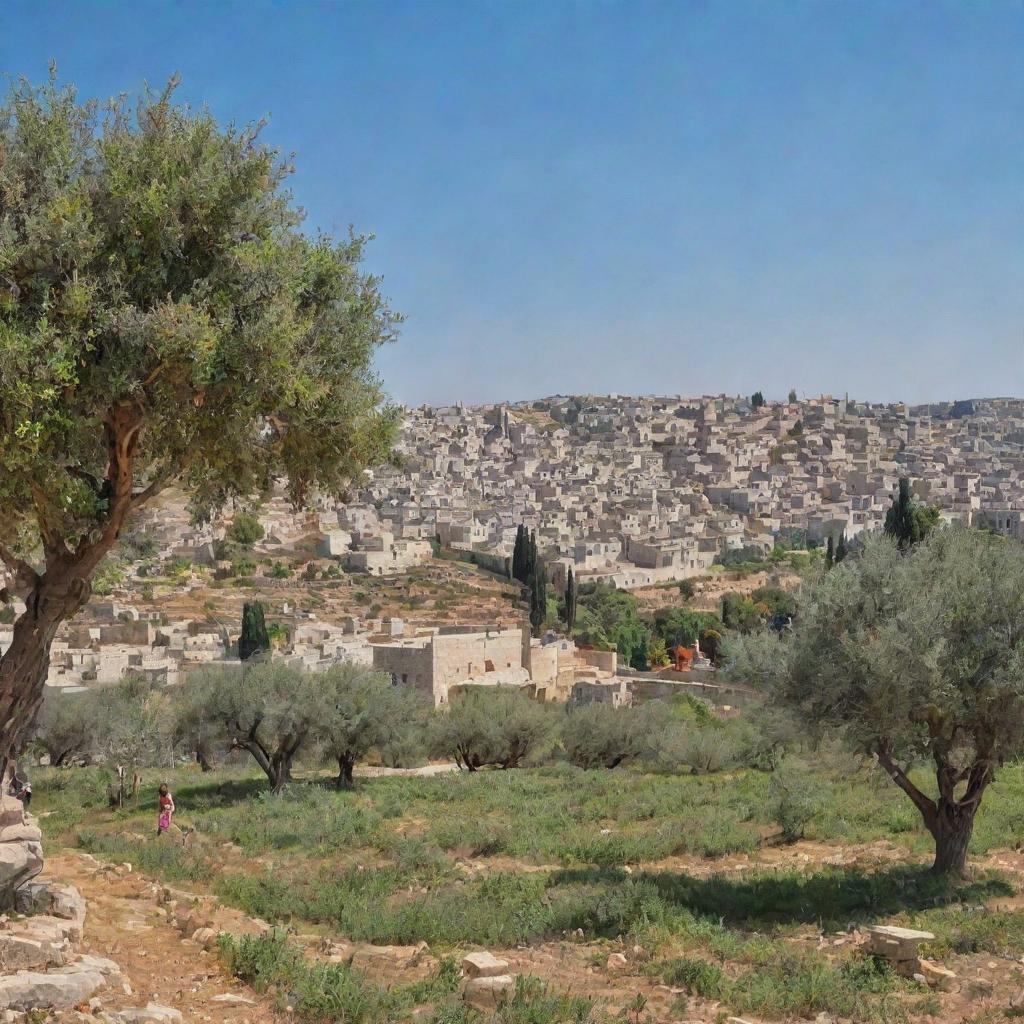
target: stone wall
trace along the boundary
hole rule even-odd
[[[475,676],[482,676],[491,671],[499,671],[522,666],[522,635],[520,630],[513,629],[495,632],[475,633],[434,636],[432,645],[433,665],[433,690],[435,705],[447,704],[449,686]]]

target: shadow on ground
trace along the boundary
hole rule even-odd
[[[721,875],[703,878],[676,872],[654,872],[631,876],[618,869],[567,869],[553,873],[550,885],[620,885],[630,878],[653,885],[664,903],[751,929],[791,924],[814,923],[830,929],[862,924],[880,917],[959,904],[976,905],[997,897],[1011,895],[1015,891],[1007,881],[992,875],[961,881],[939,878],[920,866],[906,865],[874,870],[855,868],[832,868],[812,874],[771,872],[735,877]]]

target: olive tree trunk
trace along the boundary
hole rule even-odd
[[[916,806],[935,843],[935,856],[931,870],[937,874],[963,874],[976,815],[985,790],[994,777],[993,765],[988,758],[979,757],[967,767],[959,768],[951,762],[945,747],[932,747],[939,798],[933,799],[924,794],[909,777],[906,769],[897,764],[887,746],[879,745],[875,751],[879,763]],[[963,796],[956,797],[956,788],[962,784],[967,784]]]
[[[962,808],[954,804],[945,804],[943,800],[938,808],[933,824],[929,828],[935,841],[935,856],[932,871],[938,874],[964,874],[968,848],[973,831],[976,807]]]
[[[90,591],[88,578],[77,573],[73,567],[48,570],[45,574],[37,577],[25,597],[26,609],[14,624],[12,642],[0,660],[0,759],[17,758],[30,738],[41,703],[49,668],[52,642],[61,623],[76,613],[88,599]]]
[[[336,787],[339,789],[350,790],[354,788],[354,783],[353,772],[356,758],[343,755],[338,755],[337,759],[339,767],[339,773],[336,779]]]
[[[0,559],[14,578],[13,590],[25,599],[26,610],[14,623],[12,643],[0,660],[0,757],[17,757],[31,737],[49,668],[51,646],[59,626],[86,604],[91,592],[90,581],[101,561],[113,547],[128,516],[160,490],[167,480],[159,476],[138,494],[133,492],[134,462],[142,420],[142,410],[135,402],[126,400],[109,407],[102,416],[108,459],[107,473],[103,482],[89,478],[106,511],[73,547],[62,534],[44,500],[37,498],[37,524],[46,566],[41,573],[5,545],[0,545]]]

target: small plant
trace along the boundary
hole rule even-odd
[[[668,963],[662,971],[662,976],[667,984],[683,988],[688,994],[710,999],[720,999],[725,987],[726,979],[720,967],[710,962],[692,957],[682,956]]]

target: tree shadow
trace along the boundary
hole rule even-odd
[[[269,783],[263,776],[243,779],[231,779],[221,780],[213,778],[180,785],[174,791],[175,800],[183,806],[198,809],[209,810],[226,807],[258,796],[269,791]]]
[[[619,869],[567,869],[552,874],[551,884],[591,884],[622,885],[628,877],[653,886],[664,903],[750,929],[769,928],[774,925],[816,923],[829,930],[868,923],[904,911],[917,911],[957,904],[976,905],[996,897],[1012,895],[1015,889],[1004,879],[988,876],[966,880],[955,880],[933,875],[927,868],[911,865],[902,865],[872,871],[864,868],[834,868],[811,874],[766,872],[737,877],[718,875],[702,878],[676,872],[648,872],[630,876]]]

